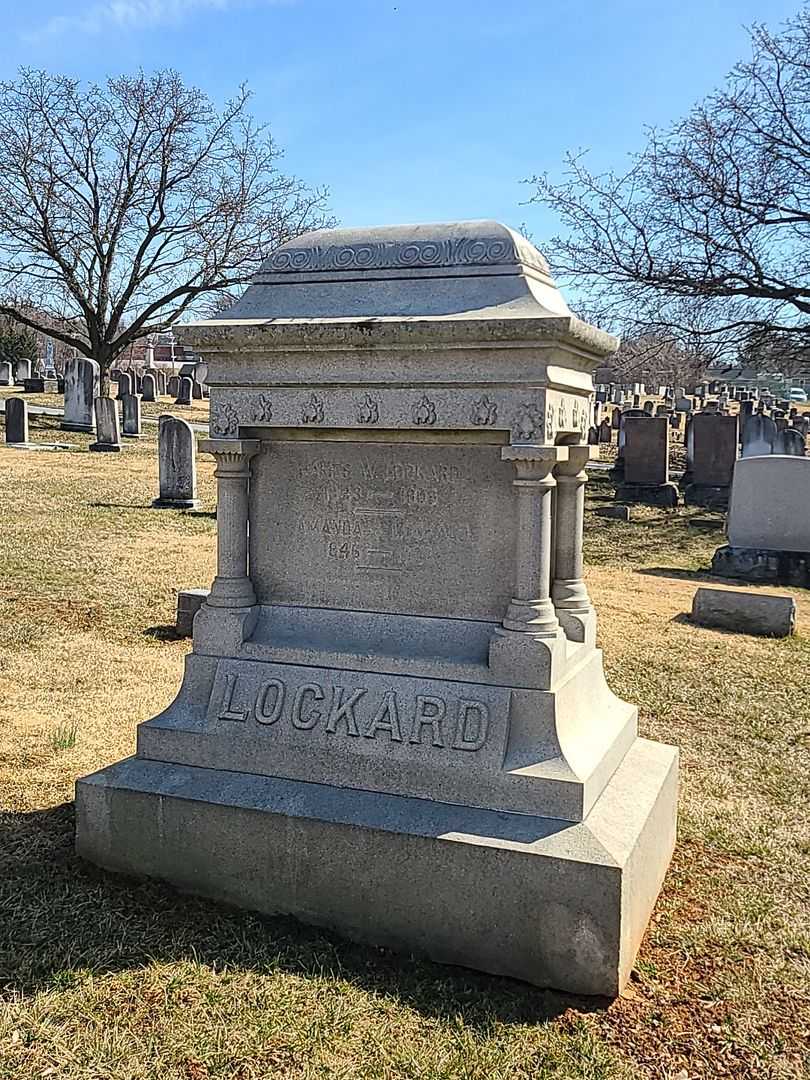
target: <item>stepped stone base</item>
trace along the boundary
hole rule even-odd
[[[783,551],[766,549],[736,547],[728,545],[716,549],[712,560],[712,570],[716,575],[756,582],[790,585],[800,587],[810,587],[810,552]]]
[[[576,993],[615,996],[627,980],[675,843],[677,753],[673,747],[636,739],[586,819],[579,824],[322,784],[130,758],[77,782],[77,852],[110,870],[162,879],[191,892],[261,912],[292,914],[307,922],[336,930],[352,939]]]

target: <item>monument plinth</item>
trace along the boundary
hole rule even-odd
[[[581,993],[616,994],[627,979],[674,845],[677,760],[674,749],[637,738],[637,710],[610,693],[595,644],[596,618],[581,572],[584,489],[592,371],[617,342],[570,315],[539,251],[494,221],[309,233],[273,253],[243,297],[225,316],[185,327],[183,338],[207,361],[211,401],[211,440],[218,485],[218,568],[210,593],[194,619],[194,643],[179,696],[165,712],[139,727],[137,755],[77,783],[77,844],[80,854],[112,869],[161,877],[192,891],[267,912],[287,912],[362,940]]]

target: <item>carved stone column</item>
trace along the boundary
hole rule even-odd
[[[550,594],[552,535],[552,497],[555,481],[552,472],[560,448],[509,446],[502,451],[502,458],[513,462],[517,474],[513,482],[518,500],[515,592],[502,624],[506,629],[543,636],[555,636],[559,626]]]
[[[588,636],[587,630],[596,618],[583,576],[583,537],[585,484],[587,480],[586,462],[597,455],[591,446],[569,446],[568,460],[559,462],[553,470],[557,484],[555,518],[555,560],[552,591],[552,598],[558,619],[570,640],[584,642]]]
[[[206,602],[209,607],[226,608],[246,608],[255,605],[256,599],[249,573],[248,562],[248,483],[250,475],[250,459],[259,449],[259,440],[211,439],[203,442],[200,449],[215,456],[217,487],[217,574]]]
[[[553,531],[553,490],[556,482],[551,472],[557,462],[568,459],[568,448],[513,445],[501,450],[502,459],[513,462],[516,474],[513,484],[517,495],[517,536],[515,558],[515,587],[502,624],[503,628],[490,643],[490,667],[521,681],[523,685],[549,686],[554,676],[555,659],[564,654],[565,640],[551,599],[551,578]]]

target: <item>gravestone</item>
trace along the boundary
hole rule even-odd
[[[686,504],[723,508],[727,505],[738,448],[738,417],[734,415],[720,415],[708,413],[699,413],[692,418],[689,430],[690,453],[689,482],[685,488],[684,495]]]
[[[141,397],[137,394],[125,395],[122,401],[122,434],[129,438],[140,438],[142,434],[141,411]]]
[[[174,704],[139,729],[137,755],[77,783],[77,851],[105,867],[171,880],[181,888],[267,912],[286,912],[364,941],[581,993],[616,994],[626,981],[672,850],[675,832],[676,756],[671,748],[636,738],[636,709],[609,692],[595,640],[596,618],[582,575],[582,535],[590,374],[618,343],[571,315],[539,253],[524,238],[493,222],[308,233],[272,253],[236,307],[214,320],[185,329],[183,341],[209,360],[212,438],[203,445],[216,459],[218,560],[211,591],[196,616],[183,686]]]
[[[6,387],[14,385],[14,380],[11,363],[7,361],[0,361],[0,386]]]
[[[652,416],[655,408],[655,402],[649,399],[644,402],[643,407],[643,411],[649,415]]]
[[[100,366],[95,360],[84,358],[72,358],[67,361],[65,367],[64,414],[60,425],[61,429],[91,433],[95,431],[94,400],[99,396],[100,380]]]
[[[5,442],[12,444],[27,444],[29,440],[28,407],[27,403],[24,399],[17,397],[8,397],[5,403]]]
[[[778,431],[773,444],[773,453],[776,454],[804,457],[806,453],[806,443],[804,435],[794,428],[786,427]]]
[[[127,372],[122,372],[118,374],[117,383],[117,400],[123,400],[124,397],[133,393],[133,382],[131,374]]]
[[[598,439],[600,444],[610,444],[612,441],[612,425],[609,419],[605,418],[600,424],[598,430]]]
[[[190,509],[198,507],[196,464],[196,444],[194,432],[187,422],[165,413],[159,419],[159,438],[158,443],[159,465],[159,497],[152,502],[154,508]]]
[[[611,427],[615,430],[619,430],[621,426],[621,409],[614,409],[611,415],[610,419]]]
[[[187,377],[183,377],[179,379],[179,385],[175,405],[180,406],[190,406],[192,403],[192,393],[193,383],[191,378]]]
[[[157,398],[156,376],[152,373],[148,372],[143,375],[142,390],[142,400],[146,402],[155,402]]]
[[[624,440],[624,479],[617,489],[615,498],[620,502],[641,502],[668,507],[677,506],[678,494],[676,486],[669,481],[669,424],[665,417],[625,417],[623,422]]]
[[[172,376],[168,378],[167,387],[167,393],[168,395],[176,398],[180,390],[180,378],[177,376]]]
[[[30,359],[18,359],[13,362],[15,383],[23,386],[26,380],[31,380],[32,376],[32,367]]]
[[[741,454],[743,458],[754,457],[771,454],[776,436],[776,427],[774,421],[768,417],[760,414],[753,414],[745,420],[742,436],[742,447]]]
[[[713,571],[724,576],[808,587],[810,581],[810,458],[772,454],[738,459],[735,467],[730,500],[727,530],[728,544],[715,552],[712,562]]]
[[[121,452],[121,443],[117,402],[112,398],[98,396],[94,402],[94,407],[96,431],[96,441],[90,444],[88,450],[98,452]]]

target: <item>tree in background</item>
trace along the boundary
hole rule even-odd
[[[27,327],[8,317],[1,317],[0,322],[0,360],[13,364],[16,360],[27,359],[35,364],[38,357],[37,345],[35,335]]]
[[[15,81],[0,83],[0,313],[63,342],[100,363],[103,393],[109,393],[109,371],[117,356],[134,340],[165,329],[205,298],[247,283],[269,250],[306,230],[332,223],[325,215],[326,194],[278,171],[279,153],[266,127],[257,125],[247,113],[248,93],[244,88],[219,111],[202,91],[185,85],[174,70],[120,77],[84,88],[71,78],[25,69]]]
[[[752,57],[735,68],[724,85],[667,132],[648,131],[646,145],[626,173],[595,175],[586,168],[584,153],[568,155],[565,181],[555,185],[546,176],[533,178],[535,200],[557,212],[568,232],[549,246],[556,254],[554,270],[571,281],[601,322],[625,333],[676,335],[684,345],[731,356],[752,332],[771,331],[810,342],[810,8],[805,8],[775,36],[761,25],[751,29]]]

